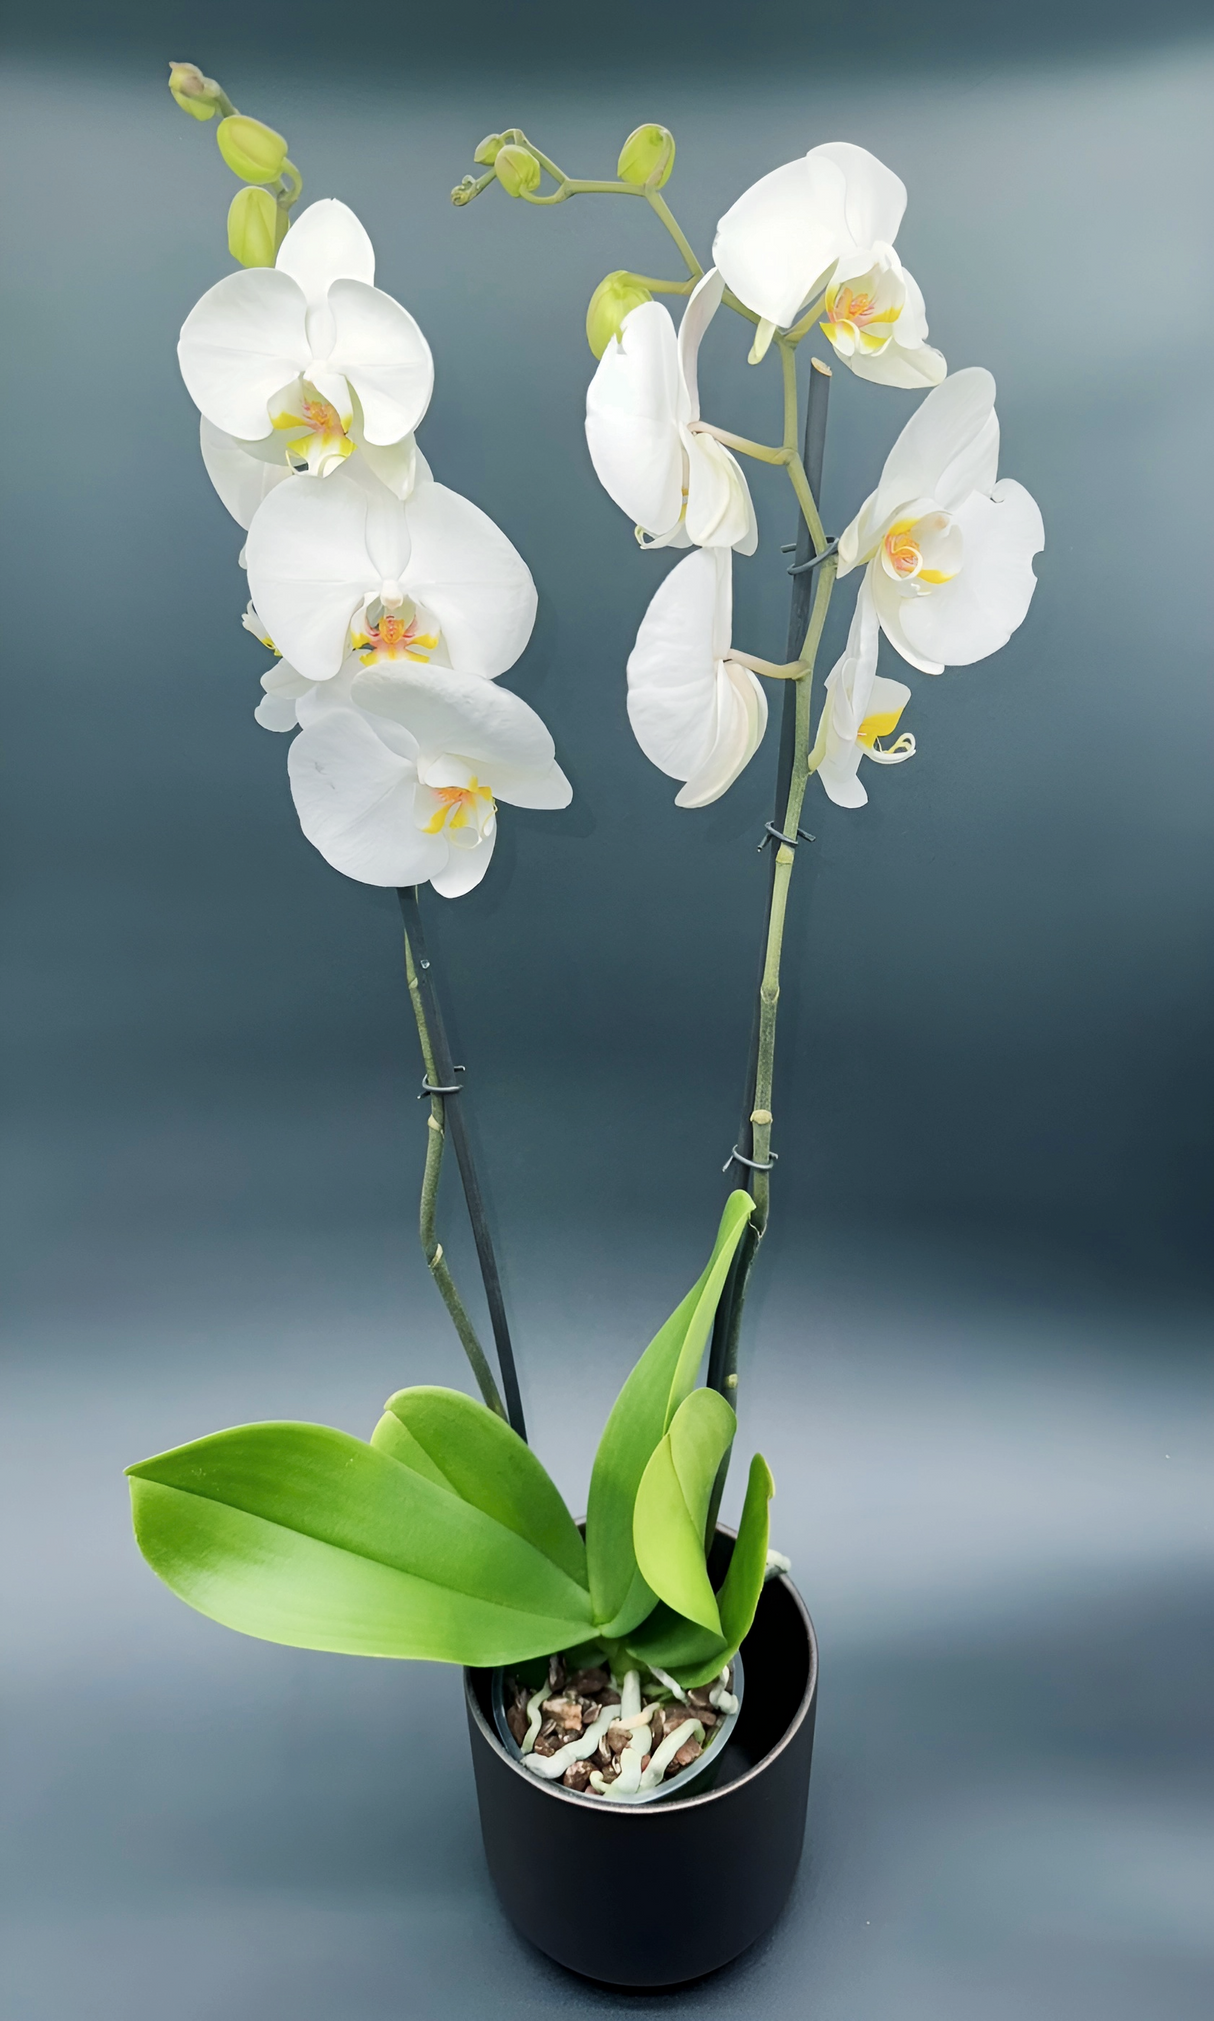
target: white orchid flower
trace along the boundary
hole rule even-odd
[[[375,256],[365,229],[348,206],[328,198],[307,208],[287,232],[273,268],[248,268],[224,278],[204,295],[183,324],[178,350],[183,379],[199,410],[218,429],[245,442],[263,441],[277,430],[313,474],[327,474],[351,454],[356,405],[367,444],[389,446],[412,434],[427,409],[433,386],[433,362],[427,342],[408,310],[374,286]]]
[[[292,794],[304,834],[334,868],[361,882],[395,887],[427,881],[444,897],[460,896],[482,881],[494,849],[497,801],[530,808],[561,808],[571,800],[571,789],[555,758],[554,743],[538,715],[513,694],[477,677],[418,665],[364,669],[353,659],[337,681],[316,688],[296,703],[303,728],[287,755]]]
[[[256,512],[246,546],[249,586],[256,606],[283,655],[307,678],[323,682],[337,675],[352,644],[352,634],[361,632],[376,650],[426,657],[465,673],[494,678],[514,663],[530,638],[538,600],[527,566],[504,534],[470,501],[423,476],[406,502],[398,499],[355,466],[325,482],[301,478],[273,489]],[[395,629],[415,627],[403,644]],[[371,605],[383,612],[372,621],[366,615]]]
[[[838,806],[861,807],[869,797],[857,774],[862,756],[882,765],[899,764],[915,754],[915,739],[906,732],[887,748],[877,741],[893,733],[912,692],[906,685],[877,675],[879,625],[867,583],[862,583],[844,652],[828,677],[815,746],[810,761],[829,798]]]
[[[879,485],[839,540],[840,577],[858,566],[867,566],[867,582],[882,629],[896,650],[912,665],[929,674],[975,662],[998,650],[1022,622],[1036,586],[1031,559],[1045,545],[1041,514],[1031,495],[1014,480],[996,480],[999,444],[994,378],[982,368],[967,368],[948,378],[925,398],[889,452]]]
[[[662,772],[684,782],[674,804],[699,808],[719,798],[737,778],[761,743],[767,724],[767,698],[753,671],[729,659],[732,610],[732,557],[728,548],[701,549],[680,562],[665,578],[648,607],[627,665],[629,720],[643,752]]]
[[[722,276],[713,270],[703,276],[689,299],[677,336],[669,311],[657,301],[643,303],[624,317],[619,337],[610,339],[586,394],[586,436],[595,471],[610,496],[633,521],[645,546],[732,547],[750,555],[757,545],[757,523],[747,484],[737,461],[724,445],[692,428],[700,417],[697,372],[698,351],[705,331],[722,299]]]
[[[773,170],[744,193],[719,222],[712,258],[732,291],[760,320],[750,362],[764,356],[776,328],[790,327],[803,307],[831,283],[823,329],[837,354],[860,377],[911,388],[941,381],[947,369],[942,354],[926,345],[927,325],[921,292],[892,249],[906,207],[907,191],[899,178],[867,150],[842,141],[817,146],[804,157]]]

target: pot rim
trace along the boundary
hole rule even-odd
[[[477,1730],[508,1768],[539,1796],[616,1818],[650,1818],[668,1816],[676,1804],[680,1811],[722,1800],[766,1772],[772,1763],[788,1748],[805,1721],[815,1700],[818,1675],[818,1648],[813,1624],[804,1600],[788,1575],[782,1574],[770,1584],[780,1584],[788,1593],[800,1618],[809,1647],[809,1671],[802,1699],[778,1742],[744,1774],[716,1789],[656,1804],[608,1806],[596,1798],[589,1804],[582,1794],[536,1777],[511,1757],[483,1713],[474,1687],[472,1666],[464,1669],[465,1699]]]

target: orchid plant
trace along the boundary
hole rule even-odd
[[[537,597],[526,563],[479,507],[436,481],[415,439],[435,383],[430,347],[410,312],[378,286],[371,240],[346,205],[326,198],[293,215],[303,187],[281,135],[238,112],[215,82],[179,63],[169,78],[178,105],[215,128],[221,153],[242,182],[228,217],[235,271],[213,285],[185,320],[178,351],[214,490],[245,533],[246,628],[272,656],[255,716],[269,730],[294,733],[286,765],[302,831],[329,863],[355,880],[398,889],[430,1111],[420,1217],[422,1244],[481,1394],[415,1386],[391,1396],[368,1442],[320,1425],[281,1422],[225,1430],[129,1468],[137,1539],[152,1568],[191,1606],[240,1631],[296,1646],[477,1665],[517,1664],[563,1652],[683,1696],[727,1675],[778,1556],[768,1550],[769,1468],[755,1455],[725,1580],[714,1588],[707,1559],[734,1434],[742,1302],[770,1206],[776,1020],[787,900],[811,778],[841,807],[866,804],[860,761],[895,766],[915,754],[914,736],[898,730],[912,690],[877,672],[880,638],[919,673],[972,664],[1004,644],[1029,607],[1042,519],[1024,488],[999,478],[993,379],[978,367],[952,373],[928,341],[923,295],[893,249],[907,196],[898,177],[861,147],[830,142],[762,178],[722,217],[706,271],[661,195],[675,161],[673,136],[652,124],[628,137],[613,180],[572,179],[515,128],[486,138],[452,200],[461,207],[491,188],[539,208],[591,193],[640,198],[670,234],[685,271],[670,280],[619,269],[594,291],[586,322],[597,367],[587,392],[586,435],[593,468],[646,550],[689,549],[657,586],[627,662],[628,717],[644,755],[679,784],[678,806],[702,808],[727,791],[764,742],[769,681],[784,692],[763,952],[742,1132],[725,1169],[740,1171],[704,1271],[627,1378],[600,1442],[581,1526],[527,1443],[513,1349],[422,918],[420,887],[453,899],[479,884],[492,859],[499,805],[560,809],[571,797],[549,733],[535,711],[500,683],[529,643]],[[839,539],[827,539],[819,506],[830,365],[812,358],[802,431],[797,357],[815,332],[836,361],[869,383],[926,393],[893,445],[875,489]],[[756,551],[757,518],[741,458],[784,471],[798,504],[789,644],[780,663],[740,649],[732,638],[732,556]],[[723,308],[751,327],[750,363],[779,360],[783,434],[771,445],[741,437],[703,418],[697,361],[708,325]],[[500,1387],[437,1238],[438,1183],[449,1134],[464,1183],[499,1361]],[[812,710],[814,668],[836,580],[860,576],[847,643]],[[661,297],[685,299],[678,329]]]

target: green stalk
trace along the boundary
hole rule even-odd
[[[755,1202],[755,1212],[741,1243],[714,1324],[708,1380],[736,1408],[741,1323],[751,1270],[770,1214],[774,1079],[781,965],[791,879],[796,858],[795,841],[774,843],[761,967],[747,1078],[746,1111],[736,1150],[754,1164],[741,1166]],[[799,567],[793,578],[788,649],[805,671],[785,685],[774,824],[782,835],[795,839],[810,774],[811,684],[837,569],[837,558],[831,555],[812,571]],[[810,560],[827,546],[815,497],[821,484],[830,371],[813,359],[805,427],[804,453],[787,462],[801,511],[794,567]],[[785,441],[795,429],[796,391],[794,355],[781,344],[785,399]],[[727,1459],[715,1484],[708,1517],[707,1537],[713,1537],[727,1470]]]

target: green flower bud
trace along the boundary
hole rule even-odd
[[[607,276],[598,286],[591,297],[586,316],[586,333],[593,356],[601,359],[611,339],[619,336],[624,318],[631,310],[653,299],[652,294],[621,270]]]
[[[216,138],[220,151],[228,167],[247,184],[267,184],[279,179],[287,158],[287,143],[283,137],[258,120],[237,114],[224,118],[217,127]]]
[[[214,115],[220,102],[220,88],[215,80],[206,78],[198,67],[191,63],[172,62],[170,66],[169,90],[179,107],[200,121],[210,120]]]
[[[662,125],[650,124],[636,128],[625,142],[618,160],[618,176],[622,181],[659,188],[669,179],[675,159],[675,141],[669,130]]]
[[[247,185],[235,194],[228,213],[228,243],[231,254],[242,267],[273,267],[285,228],[286,216],[266,189]]]
[[[529,149],[513,144],[507,144],[498,149],[493,164],[498,181],[509,196],[517,197],[538,187],[541,179],[541,170],[539,162]]]
[[[503,135],[489,133],[478,145],[473,158],[476,163],[485,166],[493,165],[504,143]]]

